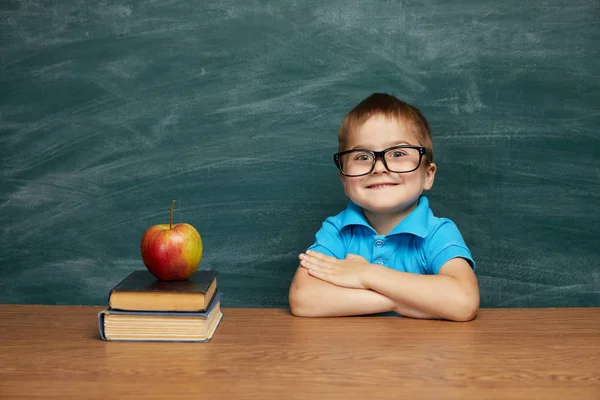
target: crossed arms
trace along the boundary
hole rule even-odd
[[[453,258],[444,264],[437,275],[422,275],[397,271],[381,266],[369,263],[362,257],[350,254],[346,259],[341,260],[313,251],[308,251],[300,255],[300,264],[292,282],[289,293],[291,312],[297,316],[318,317],[360,315],[392,311],[407,317],[431,319],[435,318],[459,321],[468,321],[476,317],[480,300],[477,280],[473,271],[464,258]]]

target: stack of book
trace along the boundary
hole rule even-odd
[[[217,271],[199,270],[186,281],[158,281],[148,270],[135,270],[110,290],[108,308],[97,313],[101,339],[112,341],[182,341],[205,342],[210,340],[223,317],[220,307],[221,293],[217,291]]]

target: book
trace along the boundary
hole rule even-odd
[[[161,281],[156,278],[147,270],[135,270],[110,290],[108,302],[109,308],[115,310],[138,311],[176,311],[201,312],[206,310],[217,290],[217,272],[208,270],[198,270],[189,279],[182,281]]]
[[[160,341],[183,342],[206,342],[210,341],[223,318],[223,313],[220,307],[221,292],[217,292],[207,310],[203,312],[167,312],[145,311],[127,311],[107,309],[98,312],[98,320],[100,336],[103,340],[110,341]]]

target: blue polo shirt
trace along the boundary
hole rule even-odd
[[[350,253],[362,256],[372,263],[384,266],[400,271],[421,274],[437,274],[442,266],[452,258],[460,257],[466,259],[474,270],[475,264],[470,251],[467,247],[456,225],[449,219],[435,217],[429,207],[429,200],[421,195],[418,206],[387,235],[378,235],[370,225],[359,206],[352,202],[338,215],[327,218],[315,236],[315,243],[309,249],[341,259],[345,258]]]

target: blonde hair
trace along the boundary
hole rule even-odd
[[[343,120],[338,131],[338,147],[340,152],[346,150],[347,138],[349,133],[359,128],[372,116],[379,115],[392,119],[406,123],[413,131],[416,135],[420,143],[419,144],[427,149],[430,155],[429,161],[433,162],[433,147],[430,129],[427,121],[419,109],[391,95],[383,93],[374,93],[362,101],[349,112]]]

